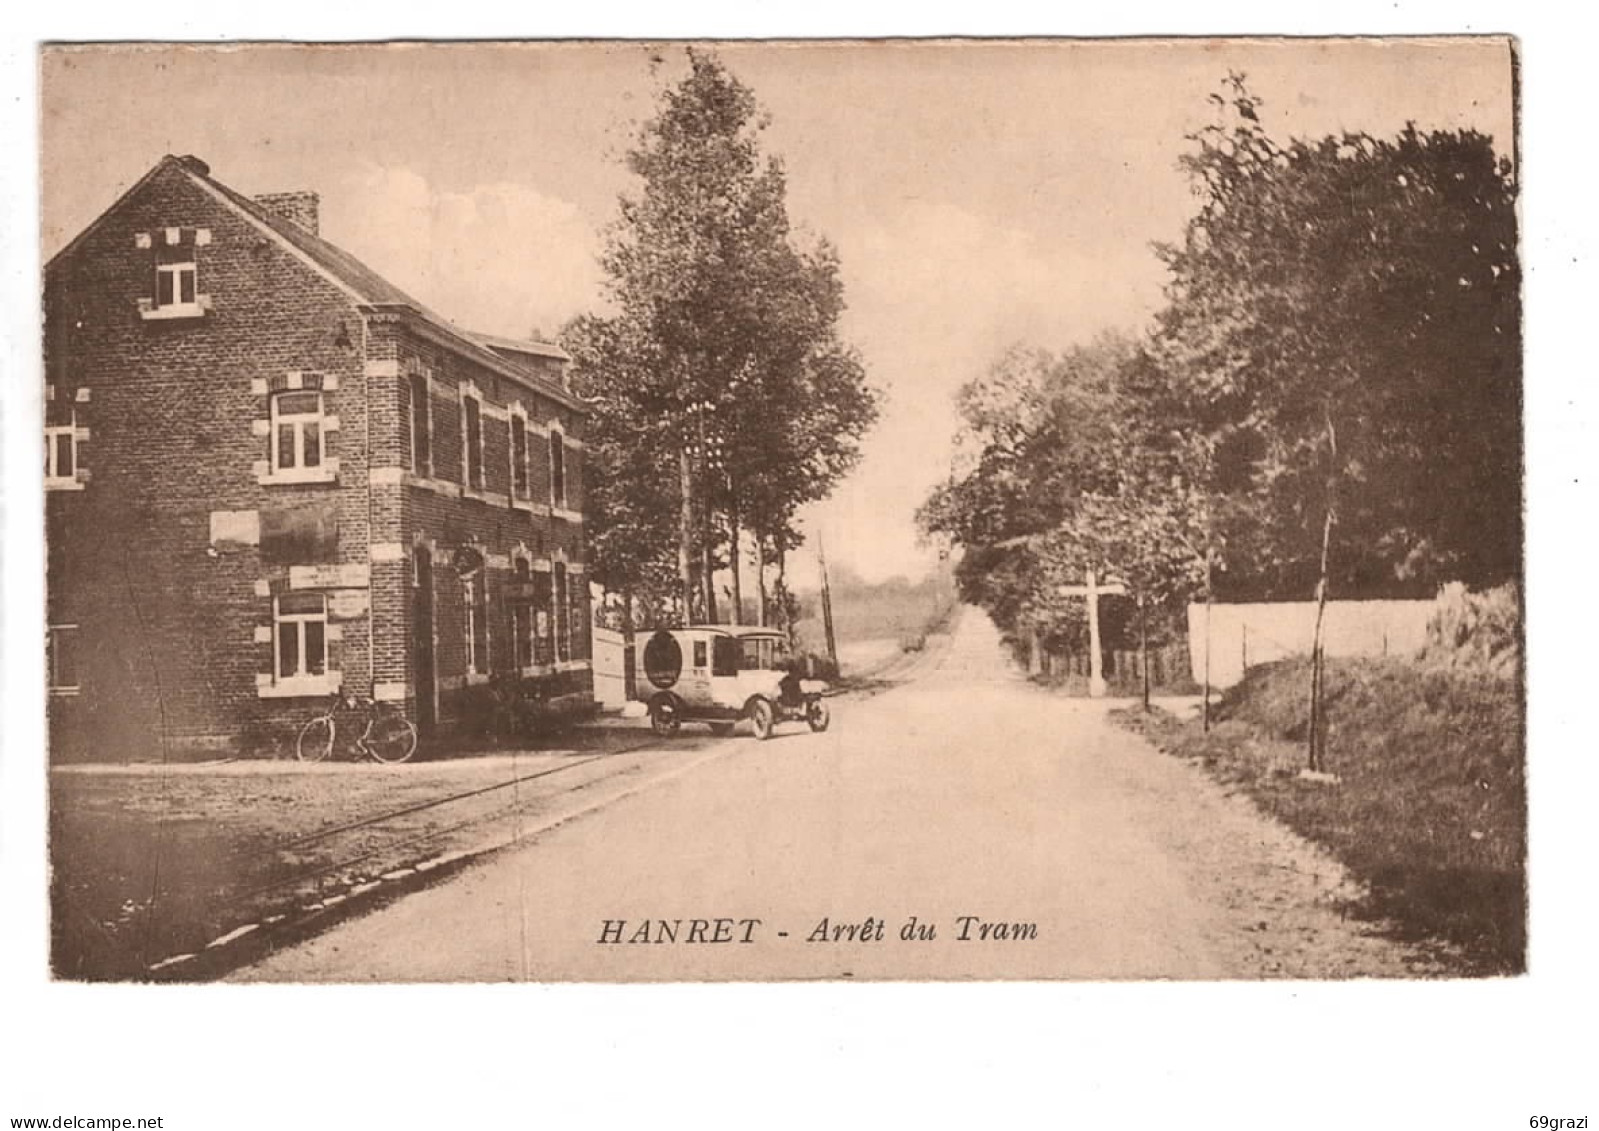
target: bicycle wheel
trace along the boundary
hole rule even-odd
[[[300,730],[296,745],[296,754],[299,761],[312,762],[319,762],[328,758],[333,750],[336,728],[331,716],[323,715],[309,720]]]
[[[409,759],[415,751],[417,743],[417,730],[409,720],[396,715],[387,715],[373,720],[365,738],[364,745],[376,760],[386,763],[400,763]]]

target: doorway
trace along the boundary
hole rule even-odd
[[[437,687],[435,653],[433,568],[430,549],[419,545],[414,550],[414,576],[412,614],[412,650],[416,705],[416,720],[419,732],[424,735],[432,734],[437,716]]]

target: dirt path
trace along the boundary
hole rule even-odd
[[[790,979],[1097,979],[1409,976],[1433,971],[1421,957],[1340,916],[1335,900],[1347,890],[1340,868],[1197,771],[1108,723],[1105,703],[1065,699],[1032,687],[1005,664],[994,628],[970,610],[911,681],[872,697],[837,701],[833,729],[820,736],[789,728],[768,744],[743,738],[724,756],[492,857],[448,883],[416,894],[238,973],[241,980],[404,981]],[[709,924],[689,942],[696,918]]]

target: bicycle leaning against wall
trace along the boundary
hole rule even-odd
[[[405,762],[414,754],[417,744],[417,728],[393,706],[370,698],[334,692],[326,709],[303,725],[297,738],[296,753],[299,760],[309,762],[324,761],[334,752],[341,726],[336,717],[342,709],[347,716],[358,711],[364,713],[365,727],[353,740],[356,749],[379,762],[392,764]],[[352,727],[361,721],[358,717],[345,722],[346,727]]]

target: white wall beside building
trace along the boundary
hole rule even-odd
[[[1213,688],[1226,688],[1240,681],[1247,667],[1296,655],[1310,654],[1316,613],[1315,601],[1220,604],[1210,606],[1208,638],[1210,683]],[[1327,656],[1413,655],[1425,645],[1427,623],[1436,606],[1433,600],[1380,600],[1376,601],[1329,601],[1323,631]],[[1206,605],[1192,603],[1188,608],[1189,643],[1193,677],[1197,682],[1205,682],[1207,634]]]

